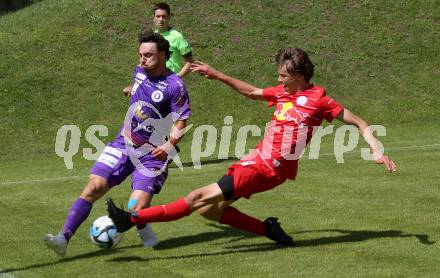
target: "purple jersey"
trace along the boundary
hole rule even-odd
[[[174,73],[159,77],[150,76],[140,67],[136,67],[133,75],[134,81],[131,94],[129,111],[120,132],[113,142],[109,142],[90,172],[105,178],[111,187],[121,183],[128,175],[132,174],[132,190],[142,190],[151,194],[155,194],[159,192],[166,178],[167,161],[160,160],[152,156],[150,152],[133,153],[144,145],[151,147],[159,146],[165,143],[169,134],[174,121],[188,119],[191,113],[188,94],[182,80]],[[126,139],[134,144],[134,147],[127,147]],[[142,171],[148,169],[146,174]]]
[[[124,134],[126,135],[130,134],[131,140],[135,145],[143,145],[146,143],[153,146],[158,146],[164,143],[169,135],[173,121],[189,119],[191,112],[189,101],[188,93],[180,77],[170,71],[169,75],[157,77],[149,76],[142,67],[137,66],[133,74],[134,80],[131,93],[130,104],[131,123],[126,123]],[[129,128],[130,132],[125,132]]]

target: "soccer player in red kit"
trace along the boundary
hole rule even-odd
[[[276,218],[270,217],[263,221],[258,220],[239,211],[230,204],[242,197],[249,198],[252,194],[269,190],[281,184],[287,179],[294,180],[297,174],[298,158],[313,135],[314,127],[319,126],[324,119],[329,122],[336,118],[344,123],[357,126],[370,148],[377,164],[384,164],[388,171],[396,172],[396,165],[389,157],[381,153],[376,139],[365,121],[342,106],[326,94],[325,89],[310,82],[314,72],[314,67],[306,52],[297,48],[284,48],[279,51],[276,57],[276,61],[278,65],[278,79],[280,85],[264,89],[259,88],[225,74],[202,62],[192,63],[191,70],[205,76],[207,78],[221,81],[239,93],[251,99],[267,101],[269,106],[277,105],[267,133],[253,153],[243,158],[229,167],[225,175],[216,182],[194,190],[184,197],[166,205],[152,207],[129,213],[117,207],[109,197],[107,203],[109,215],[114,221],[118,231],[123,232],[138,224],[156,222],[173,221],[188,215],[195,211],[208,219],[259,235],[268,237],[283,246],[295,246],[294,240],[282,230]]]

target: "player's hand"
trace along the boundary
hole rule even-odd
[[[387,156],[386,155],[382,155],[380,158],[375,160],[376,163],[379,164],[384,164],[388,171],[391,172],[396,172],[397,168],[397,167],[394,161]]]
[[[219,72],[209,65],[200,61],[195,61],[197,62],[192,63],[190,67],[190,70],[194,73],[198,73],[204,76],[209,79],[216,79],[219,73]]]
[[[130,96],[132,88],[131,84],[130,86],[125,87],[122,91],[123,91],[124,95],[129,96]]]
[[[163,161],[167,160],[168,156],[171,152],[174,147],[168,140],[167,142],[162,145],[157,147],[153,150],[151,154],[156,158]]]

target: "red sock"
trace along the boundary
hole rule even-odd
[[[247,231],[255,234],[265,236],[265,227],[263,222],[257,219],[242,213],[238,210],[232,206],[228,206],[225,210],[219,222],[220,223],[229,225],[235,228]]]
[[[176,220],[188,215],[192,212],[185,200],[182,198],[174,202],[163,205],[146,208],[132,213],[131,220],[134,224],[141,224],[155,222],[164,222]]]

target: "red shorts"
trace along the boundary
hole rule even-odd
[[[272,164],[279,164],[277,163],[272,163],[271,160],[263,160],[258,154],[250,158],[243,158],[238,162],[231,165],[228,169],[226,173],[227,176],[233,176],[234,180],[234,192],[233,197],[234,199],[244,197],[249,199],[252,194],[269,190],[283,183],[287,178],[285,174],[286,170],[290,171],[289,178],[293,180],[296,175],[297,169],[297,161],[291,161],[289,164],[289,170],[281,166],[277,167]]]

